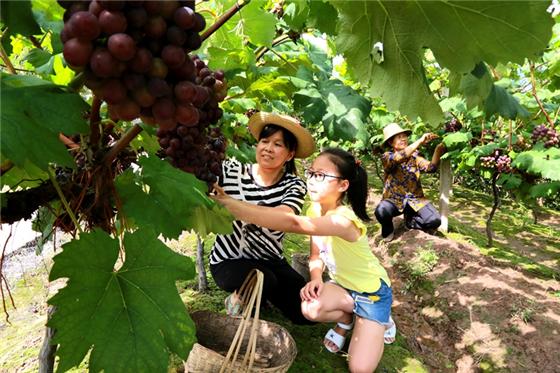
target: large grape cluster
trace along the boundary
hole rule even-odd
[[[212,182],[221,172],[217,167],[207,168],[214,163],[200,162],[200,159],[222,160],[224,148],[211,145],[222,135],[208,136],[209,126],[216,123],[223,116],[218,104],[226,95],[227,88],[222,71],[212,72],[201,59],[191,53],[200,47],[202,41],[199,34],[206,26],[204,18],[194,10],[194,1],[119,1],[115,0],[71,1],[58,0],[59,4],[66,9],[61,39],[64,44],[63,54],[67,63],[76,71],[83,71],[86,77],[85,85],[98,97],[107,103],[109,116],[113,120],[133,120],[139,117],[146,123],[158,126],[158,135],[163,154],[170,158],[172,164],[184,170],[189,170],[205,181]]]
[[[558,132],[553,128],[548,127],[543,124],[536,126],[533,130],[531,137],[534,143],[543,142],[545,147],[549,147],[556,146],[560,143],[560,138]]]
[[[511,159],[508,155],[502,154],[500,150],[496,149],[491,155],[480,158],[482,166],[486,168],[495,169],[499,173],[508,173],[512,171],[511,164]]]
[[[448,133],[457,132],[461,130],[462,128],[462,123],[456,118],[454,117],[445,123],[445,132]]]

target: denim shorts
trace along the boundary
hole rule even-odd
[[[388,325],[391,312],[392,296],[392,289],[381,279],[381,286],[376,292],[370,293],[360,293],[352,290],[348,290],[354,301],[354,306],[353,313],[365,319],[375,321],[383,325]]]

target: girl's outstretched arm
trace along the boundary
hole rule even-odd
[[[360,231],[353,222],[346,218],[336,214],[314,218],[300,216],[273,208],[269,207],[255,205],[234,199],[225,193],[221,187],[215,184],[213,199],[221,204],[229,210],[237,219],[270,229],[287,232],[320,236],[337,236],[351,242],[357,241],[360,235]]]

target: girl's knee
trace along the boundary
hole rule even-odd
[[[306,301],[302,302],[301,307],[302,313],[306,319],[310,320],[311,321],[317,321],[318,318],[321,313],[322,309],[322,307],[321,302],[320,302],[316,300],[312,301]]]
[[[374,364],[364,364],[364,362],[357,360],[359,359],[354,359],[350,358],[348,365],[349,371],[352,373],[370,373],[374,372],[377,366],[377,362]]]

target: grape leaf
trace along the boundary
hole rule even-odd
[[[263,3],[258,1],[252,1],[241,9],[239,13],[241,18],[244,32],[248,39],[255,45],[271,47],[276,31],[276,26],[277,20],[275,16],[261,8]]]
[[[472,138],[472,134],[469,132],[456,132],[454,133],[446,134],[443,140],[444,143],[447,148],[451,149],[463,144],[468,143]]]
[[[418,116],[435,126],[444,119],[441,110],[427,84],[422,60],[425,48],[430,48],[440,65],[455,73],[469,73],[480,60],[493,65],[509,61],[522,63],[525,57],[534,58],[545,48],[551,36],[551,31],[554,21],[546,12],[548,2],[518,1],[423,1],[405,2],[383,1],[348,1],[330,0],[340,14],[337,41],[338,50],[343,53],[354,76],[357,80],[368,86],[372,95],[383,97],[390,109],[397,110],[414,119]],[[384,61],[378,64],[374,59],[374,45],[377,41],[383,43]]]
[[[0,2],[0,18],[2,22],[8,29],[10,34],[20,34],[26,36],[36,35],[41,33],[41,31],[34,19],[31,10],[31,1],[27,0],[20,0],[16,1],[4,1]]]
[[[525,170],[533,174],[539,175],[544,178],[554,181],[560,181],[560,149],[552,147],[547,150],[539,149],[535,149],[518,154],[512,163],[512,166],[519,169]]]
[[[551,197],[560,193],[560,182],[556,181],[557,182],[546,182],[531,186],[530,190],[530,194],[532,198],[547,197]]]
[[[105,232],[98,230],[83,234],[77,239],[63,245],[63,251],[54,257],[54,264],[49,276],[50,281],[68,277],[67,285],[47,301],[57,308],[47,325],[57,330],[53,340],[59,347],[57,353],[59,357],[58,371],[64,371],[79,364],[90,349],[89,370],[93,372],[167,372],[170,350],[185,360],[195,340],[194,325],[176,289],[175,282],[181,279],[193,279],[195,271],[192,260],[174,252],[157,239],[154,233],[144,228],[133,233],[125,233],[123,241],[125,260],[121,268],[114,270],[119,256],[119,241],[111,237]]]
[[[82,113],[90,107],[78,94],[66,92],[49,82],[28,77],[9,77],[3,73],[1,83],[2,95],[0,116],[2,124],[0,131],[0,142],[3,156],[7,157],[17,166],[24,167],[27,159],[41,170],[46,170],[50,161],[64,166],[73,167],[74,163],[65,146],[59,139],[59,133],[71,134],[85,133],[89,130]]]
[[[206,196],[207,187],[205,183],[197,179],[191,174],[172,167],[168,162],[161,160],[156,157],[143,157],[138,160],[142,167],[140,175],[134,175],[130,170],[118,176],[115,183],[122,205],[121,213],[126,217],[128,223],[140,227],[149,227],[167,238],[177,238],[183,230],[195,229],[198,233],[205,234],[209,232],[222,233],[231,233],[233,217],[228,213],[226,209],[217,204]],[[190,213],[184,213],[188,209]]]

